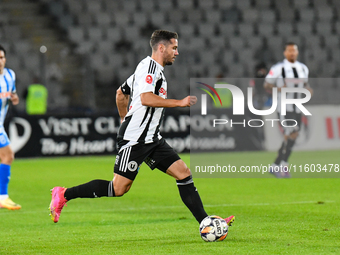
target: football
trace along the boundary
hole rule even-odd
[[[218,216],[214,215],[210,216],[208,216],[201,221],[200,226],[200,234],[202,239],[207,242],[221,241],[225,239],[227,237],[228,233],[228,226],[226,221],[222,218]]]

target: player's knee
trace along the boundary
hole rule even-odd
[[[14,158],[14,153],[12,152],[8,152],[10,153],[7,153],[3,155],[2,154],[1,163],[9,165],[13,162]]]
[[[116,185],[118,186],[114,186],[115,197],[121,197],[126,193],[128,192],[131,186],[132,185],[124,186],[126,185],[122,186]]]

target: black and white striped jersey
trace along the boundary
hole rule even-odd
[[[296,60],[293,64],[286,59],[284,60],[271,67],[271,68],[265,79],[267,83],[273,84],[278,87],[282,87],[285,85],[289,88],[303,88],[308,81],[309,70],[306,65]],[[301,113],[301,110],[293,104],[288,104],[286,107],[287,112],[292,112]],[[303,93],[287,93],[287,98],[291,99],[296,98],[301,98]],[[280,114],[281,110],[281,94],[282,93],[278,92],[278,103],[277,110]]]
[[[118,132],[118,139],[122,139],[126,141],[130,141],[133,143],[151,143],[157,141],[162,138],[159,131],[164,112],[164,108],[157,108],[145,106],[142,105],[140,95],[146,92],[151,92],[163,98],[167,98],[167,83],[163,72],[164,67],[148,56],[139,63],[133,75],[132,75],[122,84],[121,89],[124,94],[130,95],[131,101],[127,115],[126,115]]]

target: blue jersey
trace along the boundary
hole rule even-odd
[[[5,118],[7,113],[9,101],[11,96],[11,93],[15,93],[16,92],[15,79],[16,79],[14,71],[10,69],[6,68],[4,68],[3,74],[0,74],[0,133],[4,133],[4,126],[3,126]]]

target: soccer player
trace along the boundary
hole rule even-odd
[[[122,196],[129,191],[143,161],[152,169],[156,168],[176,179],[181,199],[199,223],[207,216],[198,192],[194,185],[190,170],[160,134],[159,131],[165,108],[176,107],[189,107],[195,104],[198,99],[194,96],[188,96],[181,100],[167,99],[167,83],[164,73],[164,66],[173,64],[178,54],[178,33],[162,30],[155,30],[151,36],[150,45],[152,49],[152,57],[148,56],[139,63],[133,75],[128,78],[118,89],[116,95],[116,102],[122,123],[117,135],[118,151],[114,167],[114,177],[112,181],[100,180],[94,180],[84,184],[70,188],[54,187],[52,191],[52,199],[50,205],[51,218],[54,222],[58,222],[61,211],[66,202],[76,198],[117,197]],[[230,216],[226,220],[229,226],[234,220],[234,216]],[[128,111],[129,96],[132,100]]]
[[[0,167],[0,208],[6,208],[10,210],[17,210],[22,207],[18,204],[14,203],[8,196],[8,186],[10,178],[10,172],[11,164],[14,159],[14,153],[10,146],[10,142],[6,133],[3,125],[6,115],[8,108],[9,101],[12,101],[13,106],[19,104],[19,98],[16,92],[15,80],[16,80],[14,71],[5,67],[6,61],[6,51],[3,46],[0,45],[0,110],[0,158],[1,162]]]
[[[286,119],[292,119],[296,121],[297,125],[294,127],[282,127],[284,131],[284,140],[278,152],[277,156],[270,172],[278,178],[289,178],[290,174],[288,170],[288,160],[299,133],[301,122],[301,110],[292,104],[288,104],[286,110],[286,116],[281,115],[280,92],[282,87],[297,88],[307,88],[311,93],[313,92],[308,83],[309,70],[306,65],[298,61],[297,62],[298,52],[298,46],[292,42],[288,42],[285,46],[284,52],[285,59],[272,67],[266,77],[264,85],[265,89],[272,89],[273,87],[277,87],[278,93],[278,106],[277,111],[281,122]],[[302,93],[287,93],[287,98],[291,99],[296,98],[302,98]],[[295,124],[293,121],[287,121],[286,126],[292,126]],[[280,171],[274,171],[274,169],[280,169]]]

